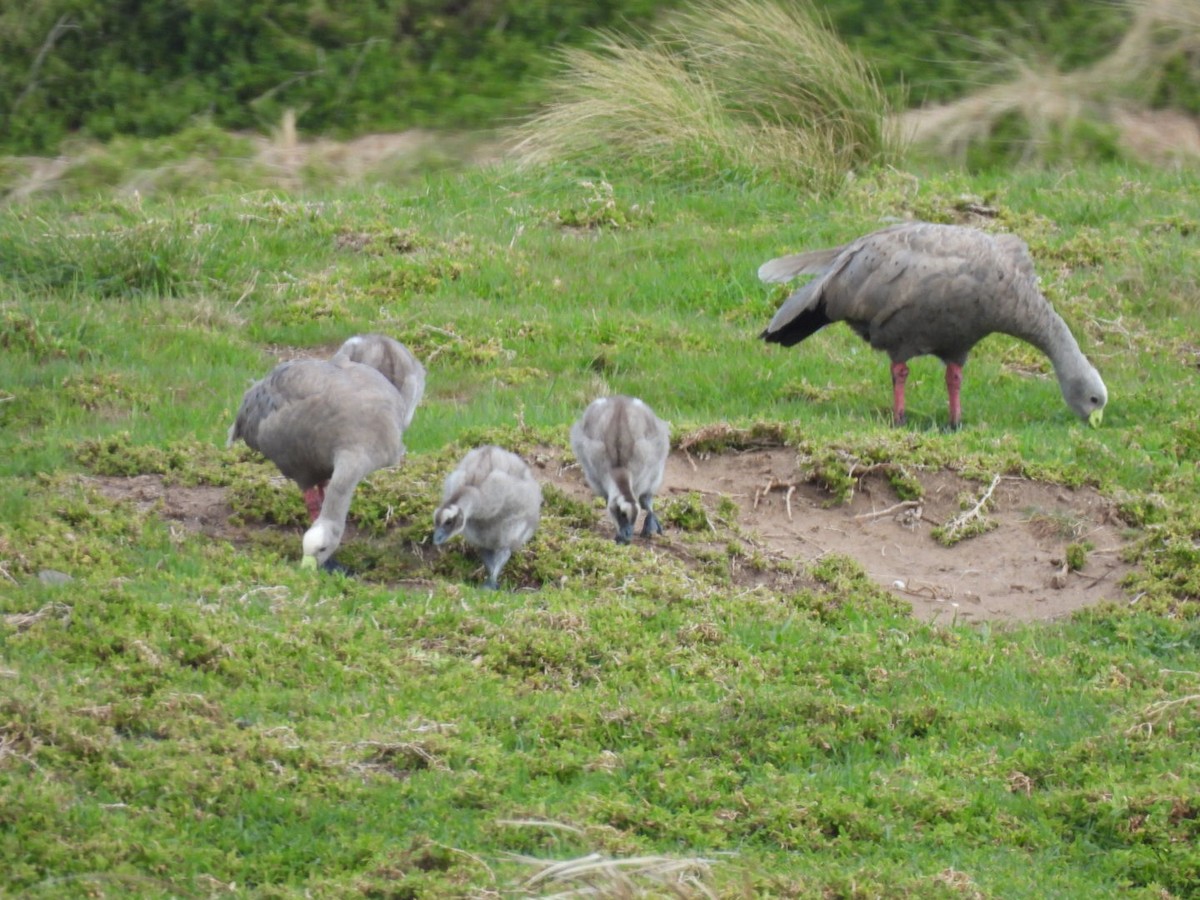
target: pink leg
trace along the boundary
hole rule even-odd
[[[324,482],[316,485],[303,492],[306,507],[312,521],[315,521],[319,516],[323,505],[325,494],[325,488],[328,482]]]
[[[893,426],[900,426],[906,423],[905,384],[910,371],[904,362],[894,362],[891,367],[893,386]]]
[[[955,363],[946,363],[945,378],[949,401],[949,426],[953,431],[961,428],[961,409],[960,392],[962,381],[962,366]]]

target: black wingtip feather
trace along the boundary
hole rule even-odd
[[[786,347],[793,346],[801,342],[831,322],[821,309],[815,310],[805,310],[773,331],[768,327],[759,336],[768,343],[777,343]]]

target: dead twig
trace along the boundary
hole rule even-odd
[[[918,500],[906,500],[895,504],[885,509],[857,515],[855,517],[856,520],[867,520],[884,517],[898,511],[922,506],[922,501]]]
[[[51,616],[68,617],[71,613],[71,606],[60,602],[55,602],[46,604],[34,612],[6,614],[0,617],[4,624],[14,628],[18,632],[26,631],[38,622]]]
[[[996,474],[989,486],[970,508],[966,509],[934,531],[934,535],[942,544],[951,545],[966,537],[983,532],[994,526],[994,522],[990,522],[983,516],[988,504],[1002,477]]]
[[[770,492],[774,482],[773,477],[768,477],[765,487],[760,489],[756,488],[754,497],[753,508],[757,509],[760,497],[764,496]]]
[[[1200,694],[1194,694],[1181,697],[1157,702],[1146,708],[1145,715],[1148,719],[1158,718],[1169,709],[1189,703],[1200,703]]]
[[[1143,713],[1141,720],[1126,730],[1126,735],[1151,737],[1155,725],[1168,711],[1190,703],[1200,704],[1200,694],[1193,694],[1168,700],[1159,701],[1148,706]]]

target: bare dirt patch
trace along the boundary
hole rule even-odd
[[[960,513],[962,495],[980,496],[988,487],[947,471],[914,473],[924,489],[919,505],[904,505],[883,476],[871,474],[861,480],[849,503],[830,506],[830,493],[807,480],[795,451],[773,448],[701,458],[672,454],[667,475],[668,492],[694,490],[732,497],[741,509],[741,523],[771,550],[805,562],[831,552],[852,556],[880,585],[907,599],[921,618],[1028,621],[1058,618],[1103,600],[1124,597],[1118,582],[1131,568],[1120,560],[1120,550],[1128,543],[1110,502],[1090,488],[1074,489],[1016,478],[1001,478],[985,516],[996,524],[993,529],[948,547],[935,540],[932,531]],[[1085,542],[1093,546],[1079,572],[1065,566],[1067,545]]]
[[[797,453],[785,447],[697,456],[672,452],[658,506],[676,495],[697,491],[714,510],[722,496],[731,498],[740,509],[738,524],[768,554],[806,563],[830,552],[852,557],[882,586],[909,601],[919,618],[967,621],[1034,621],[1060,618],[1088,605],[1126,597],[1118,583],[1131,567],[1122,561],[1120,551],[1129,542],[1111,502],[1091,488],[1074,489],[1017,478],[1001,478],[985,514],[993,529],[948,547],[934,539],[933,529],[960,514],[962,495],[980,496],[989,487],[947,471],[913,473],[924,489],[919,505],[903,504],[884,476],[872,473],[860,480],[849,504],[834,504],[830,493],[810,480]],[[538,473],[580,500],[590,496],[577,467],[548,465]],[[1093,545],[1081,569],[1073,571],[1066,566],[1066,548],[1073,543]]]
[[[85,480],[108,499],[131,504],[142,514],[156,513],[165,520],[182,525],[190,530],[234,542],[245,541],[245,527],[232,525],[230,521],[233,511],[226,498],[226,488],[208,485],[188,486],[170,483],[158,475],[147,474],[129,477],[95,476]]]
[[[1030,621],[1055,619],[1101,601],[1126,599],[1119,582],[1131,567],[1122,561],[1120,552],[1129,540],[1111,502],[1090,488],[1075,489],[1009,477],[998,480],[985,515],[994,528],[948,547],[936,541],[932,530],[960,513],[963,496],[980,496],[988,486],[948,471],[914,471],[924,491],[919,504],[903,504],[882,473],[868,474],[860,479],[849,503],[836,505],[827,490],[810,481],[802,459],[793,449],[775,448],[702,455],[672,452],[658,508],[679,495],[697,491],[705,508],[715,511],[724,496],[737,504],[739,529],[744,539],[769,558],[805,563],[832,552],[852,557],[883,587],[908,601],[919,618],[965,621]],[[245,544],[254,526],[233,525],[225,487],[174,485],[153,474],[126,478],[104,477],[89,479],[103,494],[215,538]],[[586,501],[591,495],[570,455],[551,451],[537,453],[537,476],[575,498]],[[671,526],[655,547],[688,559],[688,550]],[[1092,545],[1078,571],[1066,567],[1068,545]],[[610,531],[612,526],[598,509],[595,528]],[[745,580],[756,581],[755,573],[745,572]]]

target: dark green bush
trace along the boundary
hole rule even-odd
[[[115,0],[52,0],[39,4],[0,0],[0,150],[48,153],[72,132],[103,139],[119,134],[158,135],[175,131],[199,114],[223,128],[263,128],[277,123],[285,109],[296,109],[301,130],[338,134],[416,126],[465,126],[482,124],[512,113],[531,100],[533,80],[549,63],[545,47],[582,39],[589,29],[619,21],[645,22],[663,3],[652,0],[545,0],[500,4],[484,0],[384,0],[374,3],[332,5],[320,0]]]
[[[537,0],[503,3],[486,0],[381,0],[372,3],[334,4],[325,0],[91,0],[0,0],[0,153],[49,153],[71,134],[106,139],[118,134],[152,136],[174,132],[199,115],[223,129],[264,129],[277,124],[285,110],[294,108],[301,131],[335,136],[412,127],[475,127],[508,119],[545,98],[545,80],[555,61],[550,48],[589,41],[593,29],[641,27],[679,0]],[[879,73],[883,82],[914,102],[948,100],[986,79],[994,48],[1026,48],[1064,70],[1087,64],[1111,51],[1130,22],[1128,7],[1089,0],[937,0],[919,5],[900,0],[826,0],[816,6]],[[1200,91],[1194,63],[1181,57],[1152,101],[1200,111]]]
[[[898,0],[833,0],[821,4],[837,31],[874,66],[884,84],[907,86],[908,98],[913,104],[948,101],[978,86],[995,56],[994,50],[1014,51],[1026,46],[1063,71],[1092,63],[1113,49],[1128,26],[1131,16],[1119,3],[1097,3],[1090,0],[1011,0],[1002,4],[987,0],[932,0],[919,4]]]

